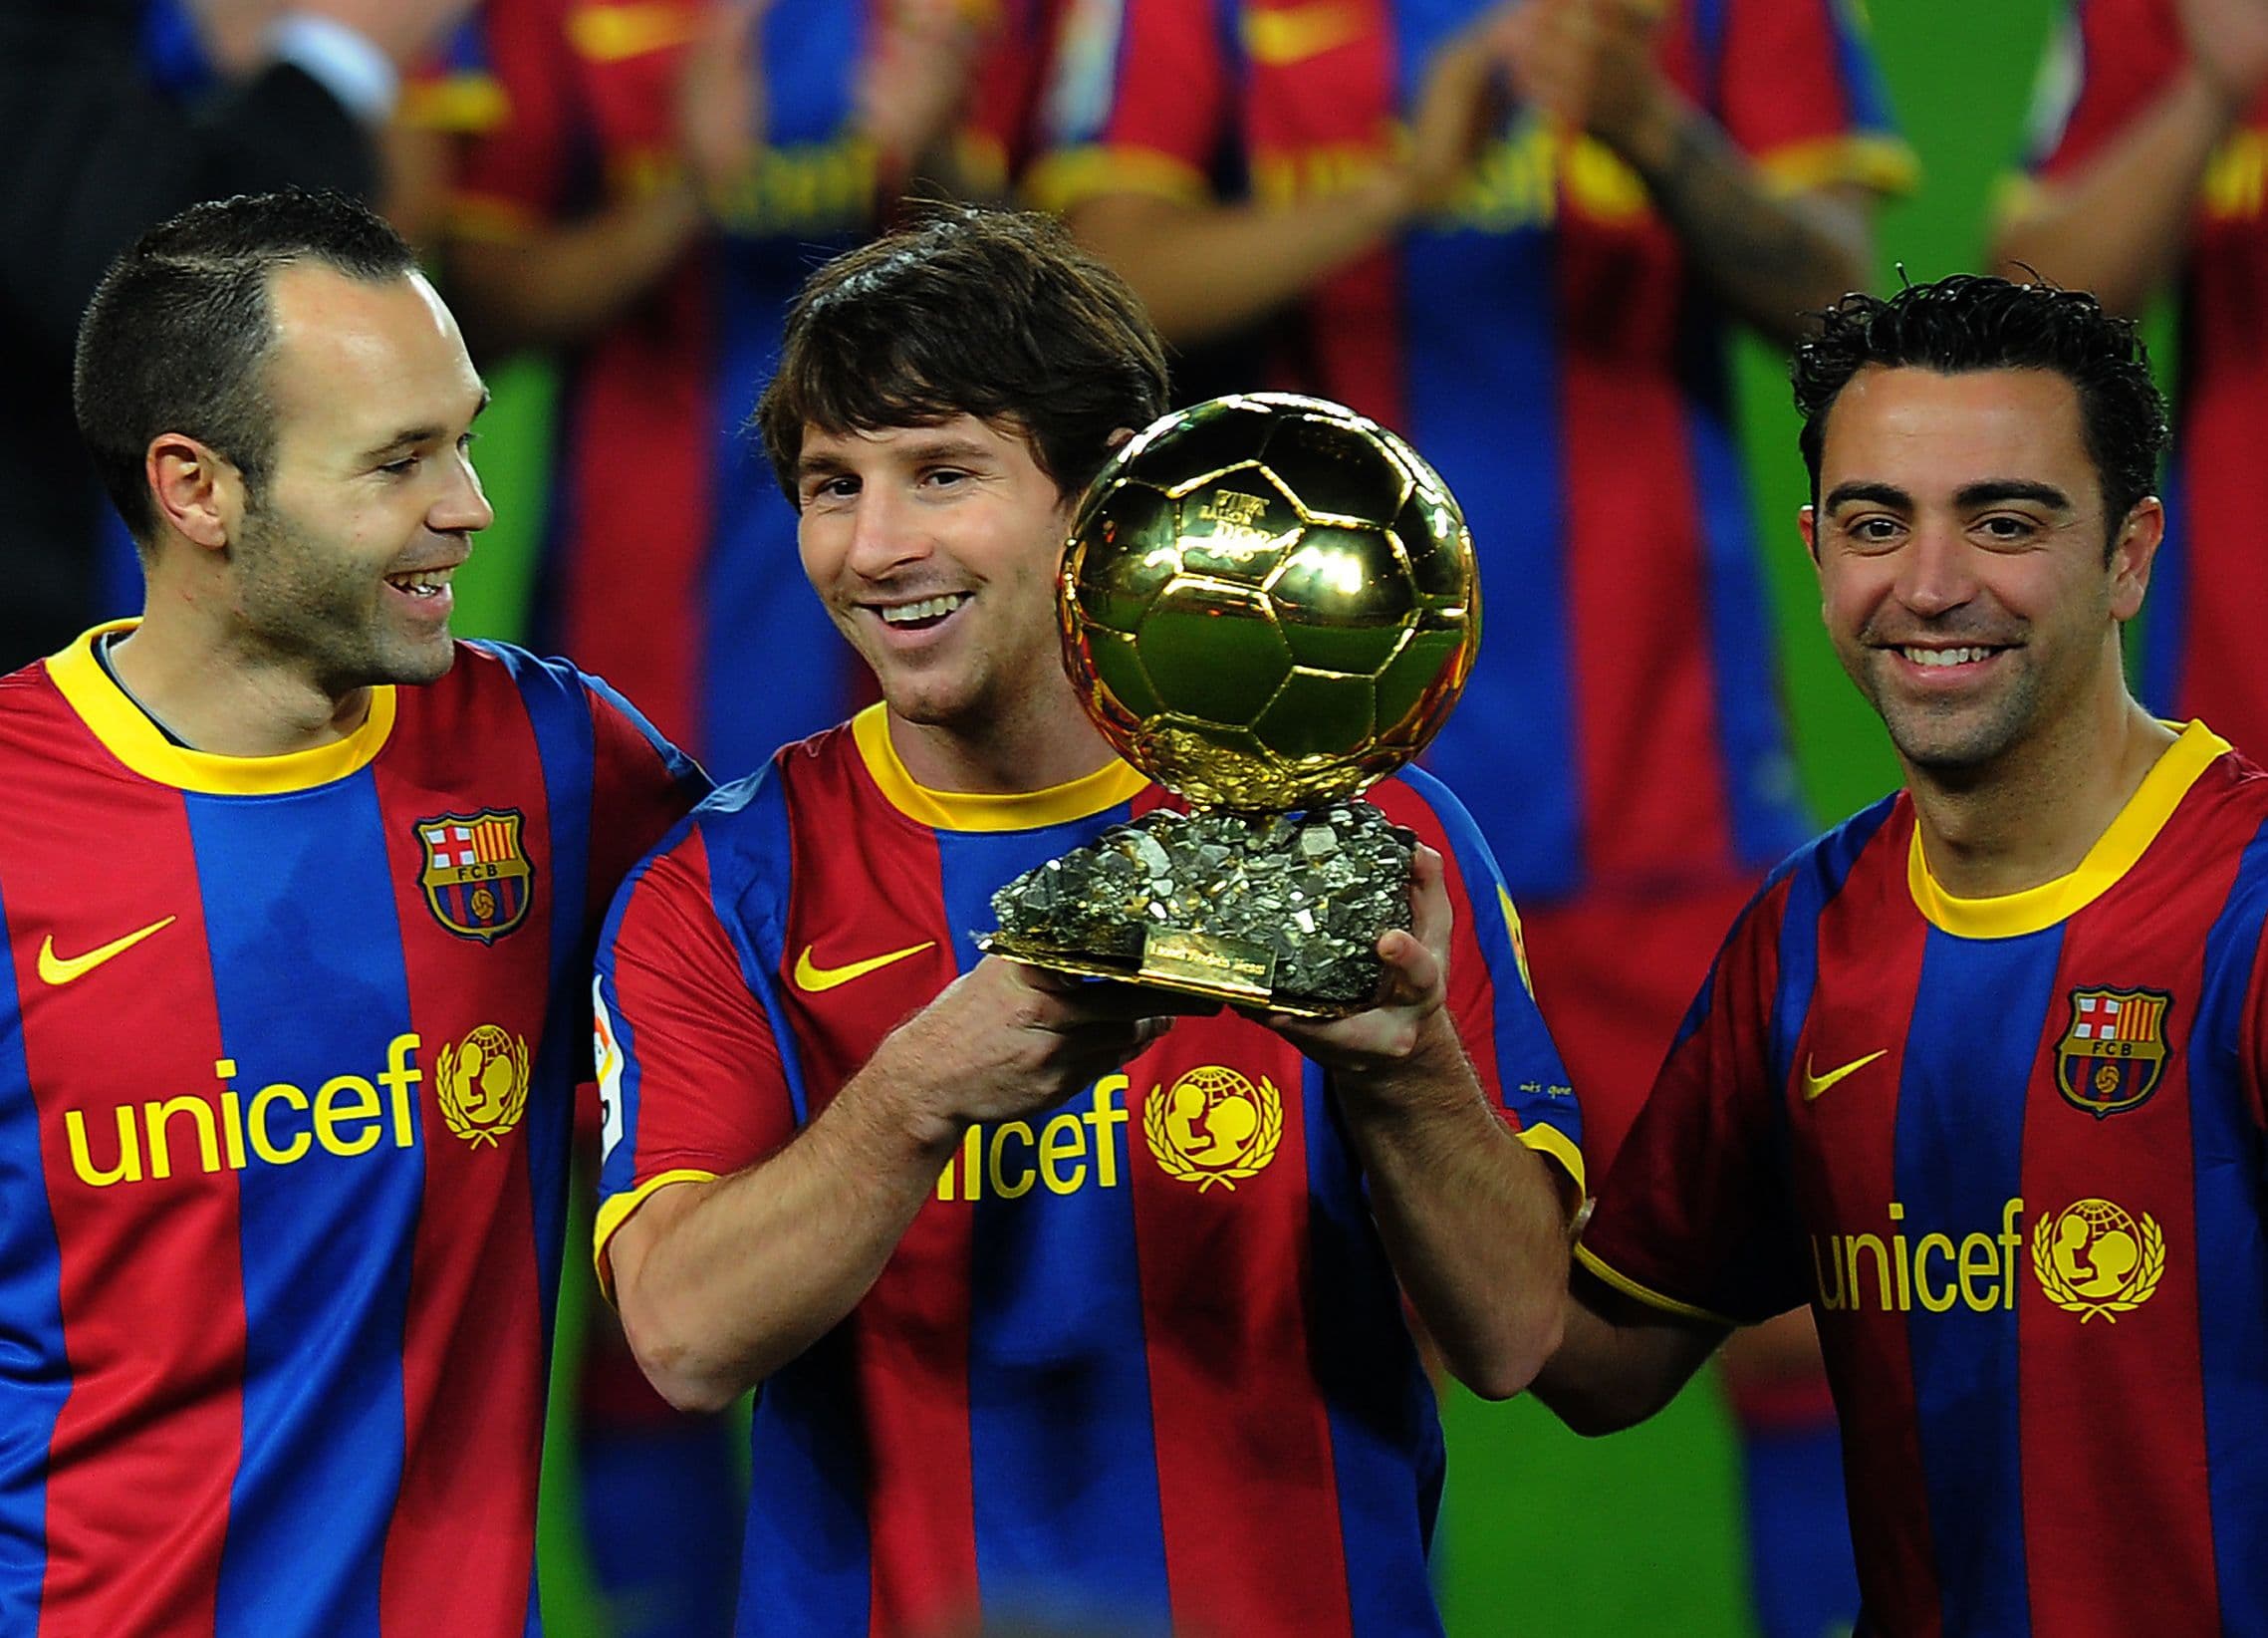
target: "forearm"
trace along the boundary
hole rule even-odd
[[[609,1249],[624,1326],[642,1367],[664,1397],[683,1409],[718,1409],[795,1358],[848,1315],[871,1288],[933,1186],[952,1149],[952,1127],[911,1119],[869,1070],[849,1083],[818,1119],[769,1160],[723,1180],[660,1190],[618,1229]]]
[[[1774,191],[1759,168],[1713,122],[1674,94],[1664,93],[1645,118],[1614,141],[1644,182],[1657,209],[1676,232],[1695,271],[1720,300],[1773,341],[1791,345],[1801,334],[1805,317],[1870,282],[1872,253],[1865,209],[1858,201],[1816,192],[1787,194]]]
[[[2199,70],[2183,71],[2158,100],[2074,176],[2040,187],[1996,235],[1991,263],[2001,271],[2018,262],[2062,286],[2091,290],[2109,309],[2135,315],[2173,274],[2185,252],[2197,191],[2210,156],[2233,123],[2232,111]]]
[[[1428,1021],[1426,1037],[1406,1064],[1360,1087],[1341,1083],[1341,1102],[1368,1180],[1373,1214],[1403,1288],[1453,1373],[1476,1393],[1497,1400],[1519,1392],[1560,1340],[1569,1256],[1567,1192],[1547,1161],[1518,1138],[1489,1106],[1444,1010]]]
[[[1534,1378],[1530,1389],[1574,1432],[1589,1437],[1616,1432],[1642,1422],[1667,1405],[1724,1339],[1728,1328],[1674,1320],[1610,1291],[1581,1270],[1574,1279],[1561,1340]]]
[[[1324,277],[1377,248],[1407,219],[1411,206],[1406,182],[1388,169],[1342,191],[1278,208],[1256,204],[1192,205],[1140,194],[1104,195],[1074,206],[1066,216],[1073,233],[1127,279],[1167,341],[1184,346],[1198,344],[1252,322],[1299,298]]]
[[[679,260],[702,227],[702,216],[689,187],[677,185],[611,205],[590,218],[509,242],[462,238],[451,242],[446,259],[451,298],[477,351],[492,355],[530,346],[566,346],[588,338],[651,290]]]

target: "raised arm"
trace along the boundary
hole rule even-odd
[[[1679,93],[1660,70],[1652,42],[1662,9],[1648,0],[1532,0],[1517,12],[1504,33],[1503,52],[1521,97],[1608,144],[1643,179],[1657,211],[1672,225],[1699,275],[1726,304],[1773,341],[1793,342],[1804,315],[1867,283],[1873,266],[1867,191],[1847,186],[1789,190],[1777,188],[1716,123]]]
[[[2197,193],[2213,151],[2243,117],[2268,79],[2268,4],[2260,0],[2179,0],[2182,58],[2174,74],[2091,156],[2069,174],[2030,185],[1995,234],[1991,258],[2001,272],[2018,263],[2061,285],[2092,290],[2107,307],[2135,315],[2173,277],[2187,248]]]
[[[1493,129],[1503,103],[1494,40],[1511,8],[1500,4],[1438,50],[1428,69],[1405,148],[1338,190],[1293,198],[1230,203],[1144,192],[1106,192],[1072,202],[1066,217],[1074,233],[1127,278],[1167,340],[1186,347],[1255,321],[1300,297],[1329,275],[1386,244],[1424,210],[1445,200]]]

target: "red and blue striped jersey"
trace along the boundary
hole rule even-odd
[[[634,306],[574,353],[564,385],[538,625],[562,650],[625,689],[666,734],[725,776],[754,772],[781,742],[819,731],[874,695],[868,676],[802,580],[795,521],[748,422],[758,392],[774,370],[787,306],[815,266],[873,232],[880,182],[876,150],[857,129],[857,83],[886,0],[777,0],[759,20],[766,147],[760,164],[735,192],[709,202],[719,225]],[[495,123],[466,148],[452,217],[458,235],[509,240],[677,183],[678,74],[707,0],[488,0],[477,25]],[[1013,69],[1045,25],[1042,0],[1016,0],[980,82],[997,99],[1031,95]],[[484,83],[462,43],[450,75],[459,98]],[[1001,164],[1017,155],[1011,132],[989,130],[987,145]]]
[[[587,964],[612,889],[707,786],[697,771],[601,684],[513,649],[462,646],[449,676],[429,686],[374,688],[369,720],[339,743],[278,758],[224,758],[177,747],[119,690],[87,640],[0,684],[0,915],[10,954],[0,997],[0,1628],[10,1632],[196,1635],[496,1634],[534,1631],[534,1508],[574,1085],[587,1074]]]
[[[1903,792],[1861,814],[1790,860],[1735,927],[1610,1178],[1580,1255],[1603,1278],[1669,1309],[1748,1323],[1808,1301],[1816,1314],[1844,1433],[1851,1516],[1870,1632],[2115,1638],[2145,1632],[2268,1633],[2268,777],[2192,722],[2073,874],[2003,899],[1957,900],[1930,876]]]
[[[1807,835],[1784,735],[1762,577],[1728,401],[1727,326],[1638,177],[1604,144],[1515,110],[1444,210],[1331,278],[1276,322],[1274,384],[1349,403],[1406,435],[1445,476],[1471,522],[1490,620],[1465,698],[1425,759],[1473,808],[1517,895],[1563,896],[1590,882],[1712,882],[1763,871]],[[1482,11],[1484,0],[1112,0],[1073,12],[1049,111],[1064,148],[1034,169],[1034,194],[1057,207],[1115,190],[1265,203],[1320,197],[1358,177],[1389,149],[1435,49]],[[1663,70],[1782,185],[1899,185],[1910,160],[1890,135],[1867,51],[1834,0],[1672,0],[1658,40]]]
[[[874,1287],[842,1325],[761,1387],[752,1424],[753,1478],[738,1630],[810,1638],[935,1630],[956,1619],[1103,1618],[1110,1630],[1212,1631],[1248,1638],[1439,1632],[1424,1565],[1443,1464],[1435,1407],[1366,1203],[1363,1177],[1321,1072],[1272,1032],[1230,1013],[1182,1021],[1154,1047],[1047,1114],[971,1129]],[[601,1089],[608,1120],[598,1248],[652,1190],[747,1169],[786,1144],[872,1055],[882,1036],[974,962],[992,892],[1012,877],[1166,799],[1124,763],[1030,797],[954,796],[916,787],[893,754],[881,708],[783,752],[760,777],[723,789],[643,865],[617,900],[600,955]],[[1575,1103],[1521,973],[1515,920],[1479,833],[1441,786],[1419,773],[1376,787],[1372,799],[1446,855],[1457,909],[1451,999],[1478,1077],[1525,1140],[1581,1178]]]
[[[2268,656],[2256,640],[2248,612],[2268,606],[2268,539],[2248,521],[2256,515],[2245,474],[2268,431],[2268,93],[2263,93],[2222,140],[2197,191],[2179,261],[2173,452],[2166,477],[2167,524],[2139,633],[2139,688],[2146,704],[2163,713],[2211,720],[2250,757],[2268,756]],[[2051,183],[2083,170],[2171,89],[2189,60],[2174,0],[2086,0],[2074,7],[2051,47],[2036,98],[2031,173]]]

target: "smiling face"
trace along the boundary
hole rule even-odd
[[[1068,528],[1070,501],[1041,466],[1024,436],[965,413],[940,424],[838,433],[807,425],[796,470],[800,552],[805,572],[835,622],[873,670],[889,710],[910,723],[939,727],[973,743],[987,739],[1000,724],[1070,699],[1054,615],[1055,580]]]
[[[452,660],[450,578],[471,552],[470,535],[494,520],[469,459],[470,425],[488,398],[446,309],[421,276],[363,282],[316,263],[278,272],[270,286],[278,338],[264,373],[277,431],[270,471],[229,532],[232,625],[248,645],[303,674],[335,697],[370,683],[430,682],[447,672]]]
[[[2139,611],[2163,519],[2157,501],[2146,498],[2122,520],[2107,519],[2100,477],[2083,441],[2078,394],[2066,377],[2041,370],[1986,370],[1956,374],[1875,366],[1853,377],[1827,413],[1816,512],[1806,507],[1801,525],[1820,575],[1825,623],[1843,666],[1881,716],[1907,767],[1952,777],[1990,768],[2014,749],[2047,737],[2084,733],[2098,707],[2119,708],[2125,699],[2118,628]]]

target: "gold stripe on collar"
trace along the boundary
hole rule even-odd
[[[2014,938],[2043,930],[2066,920],[2102,896],[2132,868],[2163,828],[2185,794],[2213,761],[2231,748],[2200,721],[2191,720],[2150,769],[2137,790],[2079,865],[2067,875],[2015,894],[1966,900],[1947,893],[1929,871],[1917,822],[1908,843],[1908,885],[1915,905],[1932,925],[1957,936],[1975,939]]]
[[[235,757],[199,751],[173,744],[108,675],[94,651],[94,644],[108,634],[132,631],[140,622],[129,619],[95,627],[47,662],[48,674],[69,704],[101,742],[129,770],[144,778],[187,791],[225,795],[271,795],[312,788],[344,778],[369,764],[386,744],[396,716],[396,689],[390,684],[373,685],[366,721],[341,740],[306,750],[265,757]]]
[[[1095,772],[1063,784],[1027,793],[995,794],[938,791],[916,783],[904,767],[889,739],[885,707],[879,703],[862,710],[853,720],[854,739],[868,772],[886,799],[909,818],[932,829],[965,832],[999,832],[1034,829],[1080,819],[1131,800],[1149,783],[1143,774],[1116,758]]]

